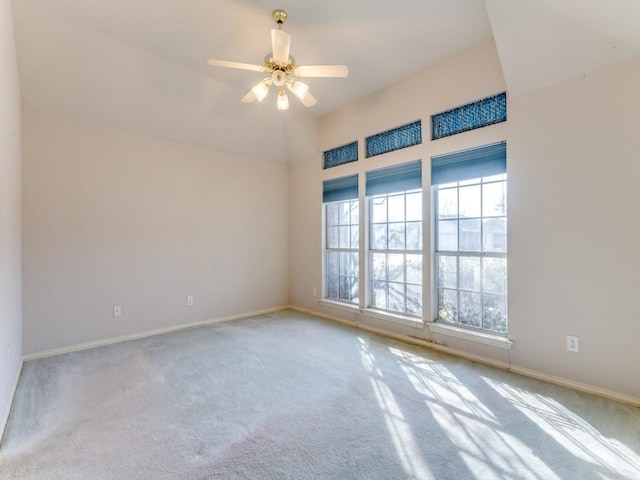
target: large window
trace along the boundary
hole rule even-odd
[[[432,180],[434,184],[435,242],[435,272],[437,304],[436,320],[503,334],[507,333],[507,202],[506,150],[503,143],[432,160]],[[487,176],[474,177],[479,174]]]
[[[357,183],[357,175],[323,182],[323,200],[325,212],[325,277],[326,281],[325,298],[358,304],[359,300],[359,205]]]
[[[369,221],[369,264],[370,286],[370,307],[392,312],[421,316],[423,311],[422,270],[422,202],[421,181],[421,162],[417,161],[367,173],[367,190]]]

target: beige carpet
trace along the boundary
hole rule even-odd
[[[640,479],[640,409],[566,389],[383,338],[295,312],[287,311],[26,362],[0,454],[0,478],[5,479],[387,479],[588,479]]]

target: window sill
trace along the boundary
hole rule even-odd
[[[399,314],[395,314],[388,312],[367,308],[362,311],[364,315],[373,318],[381,319],[406,326],[413,327],[418,327],[422,328],[424,324],[423,320],[419,318],[412,317],[406,316]]]
[[[454,337],[507,350],[510,350],[514,342],[502,336],[479,332],[466,329],[450,325],[445,325],[441,323],[432,322],[427,324],[430,332]]]
[[[338,309],[352,313],[359,313],[360,311],[359,306],[356,305],[329,299],[322,299],[318,301],[321,305],[329,307]]]

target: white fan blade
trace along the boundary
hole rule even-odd
[[[302,102],[306,107],[310,107],[316,104],[317,102],[316,98],[307,90],[304,96],[299,95],[294,88],[292,88],[291,84],[287,84],[287,88]]]
[[[285,65],[289,63],[289,56],[291,39],[291,35],[284,31],[279,29],[271,29],[272,45],[272,49],[273,59],[277,62]]]
[[[347,77],[349,72],[347,65],[312,65],[310,66],[300,66],[295,69],[294,74],[300,77]]]
[[[254,102],[257,98],[255,94],[254,93],[253,89],[251,90],[240,100],[244,103],[250,103]]]
[[[264,66],[257,65],[237,62],[223,60],[213,59],[208,60],[208,64],[212,66],[217,66],[221,67],[232,68],[248,70],[261,72],[264,71]]]
[[[307,92],[306,96],[302,99],[299,100],[307,107],[311,107],[317,103],[316,99],[311,93]]]

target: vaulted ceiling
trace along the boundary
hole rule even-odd
[[[23,103],[26,109],[209,148],[227,153],[272,161],[294,161],[315,148],[316,121],[325,114],[375,92],[433,64],[488,39],[494,39],[510,94],[517,95],[591,72],[610,63],[640,55],[640,0],[399,0],[389,3],[362,0],[311,2],[282,0],[16,0],[12,2]],[[293,35],[291,53],[299,64],[347,64],[350,70],[349,78],[307,80],[319,104],[308,109],[292,100],[290,111],[276,111],[274,93],[263,102],[246,105],[238,101],[261,77],[260,73],[209,67],[206,62],[210,57],[259,64],[270,49],[271,12],[278,7],[290,15],[284,29]]]

